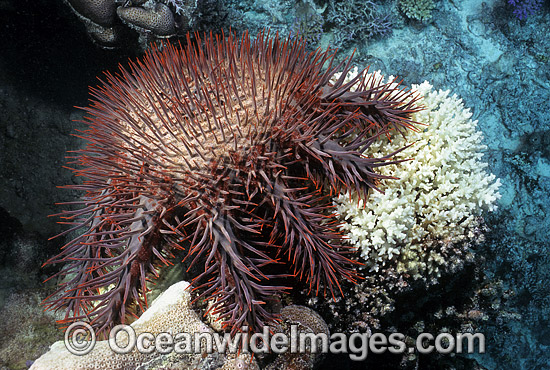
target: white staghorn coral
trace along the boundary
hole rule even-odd
[[[483,210],[493,211],[496,207],[495,203],[500,197],[498,190],[501,182],[486,171],[487,164],[481,160],[485,147],[482,143],[482,134],[477,129],[477,121],[471,120],[472,114],[455,95],[449,97],[449,91],[435,91],[428,82],[412,86],[423,98],[422,103],[426,109],[414,114],[412,119],[426,126],[418,126],[420,132],[409,132],[405,138],[395,134],[391,140],[382,140],[373,144],[365,154],[378,156],[390,154],[407,144],[414,144],[398,154],[395,159],[411,159],[401,163],[380,167],[380,174],[399,178],[385,181],[379,186],[385,193],[371,192],[367,199],[358,199],[356,195],[340,195],[335,201],[337,210],[345,221],[341,226],[351,244],[357,246],[371,270],[395,267],[397,271],[417,278],[438,277],[442,269],[459,263],[452,252],[453,244],[461,244],[475,238],[473,231],[478,227],[478,219]]]

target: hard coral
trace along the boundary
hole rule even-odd
[[[89,146],[76,154],[74,173],[86,180],[81,184],[66,187],[86,192],[80,201],[67,203],[81,208],[59,214],[71,227],[67,232],[81,229],[83,233],[65,245],[61,253],[46,263],[65,263],[58,276],[66,278],[48,301],[50,309],[66,308],[65,321],[88,319],[100,333],[145,309],[148,277],[157,275],[157,267],[168,264],[175,250],[185,250],[192,265],[205,267],[192,283],[212,303],[212,310],[233,334],[244,325],[255,330],[275,318],[265,304],[273,295],[289,289],[281,283],[292,276],[307,283],[314,293],[339,291],[341,279],[355,280],[354,261],[347,255],[353,250],[342,242],[329,193],[351,189],[363,195],[383,177],[374,170],[390,162],[391,153],[377,159],[362,155],[379,137],[388,135],[391,130],[403,132],[412,126],[411,115],[419,109],[411,92],[394,83],[382,84],[364,71],[345,84],[343,77],[330,82],[336,72],[349,72],[351,60],[335,65],[331,50],[307,53],[303,41],[288,39],[284,41],[261,34],[256,39],[212,36],[193,44],[188,34],[188,46],[181,48],[170,45],[148,53],[143,61],[132,63],[117,76],[109,75],[101,87],[91,90],[95,99],[87,109],[89,129],[82,134]]]
[[[329,3],[329,9],[327,18],[333,23],[334,42],[336,46],[344,47],[354,41],[363,41],[372,37],[385,35],[390,33],[393,26],[389,15],[383,14],[378,5],[374,1],[350,0],[331,0]]]
[[[430,20],[432,16],[432,12],[435,7],[434,0],[400,0],[399,4],[401,9],[405,15],[409,18],[418,20],[422,22],[426,22]]]
[[[387,166],[380,170],[382,174],[400,178],[385,184],[383,193],[373,193],[366,199],[356,200],[342,194],[337,200],[338,210],[346,220],[342,225],[352,244],[360,248],[368,266],[374,271],[391,268],[419,279],[435,280],[445,271],[451,270],[462,263],[466,254],[465,248],[469,242],[480,238],[479,228],[482,224],[479,219],[483,211],[496,209],[495,203],[500,197],[498,190],[501,182],[485,170],[488,165],[481,160],[482,152],[486,148],[482,143],[482,134],[476,129],[477,121],[471,121],[472,114],[456,96],[449,97],[449,91],[433,91],[428,82],[412,87],[422,95],[425,109],[412,115],[416,121],[427,124],[423,131],[411,133],[406,140],[402,137],[395,137],[391,143],[381,141],[372,145],[369,149],[377,153],[390,153],[410,142],[416,142],[398,155],[414,159],[395,166]]]
[[[150,31],[158,37],[167,37],[175,35],[175,22],[173,14],[169,7],[162,3],[156,3],[149,7],[119,7],[117,10],[117,14],[122,21],[130,27],[143,32]]]
[[[514,11],[513,12],[515,16],[521,20],[524,19],[540,10],[541,6],[542,6],[543,0],[508,0],[508,3],[514,7]]]
[[[232,363],[240,363],[248,365],[239,368],[257,369],[256,363],[249,354],[242,353],[237,356],[229,354],[206,353],[206,348],[197,345],[203,351],[192,352],[195,347],[195,334],[206,333],[213,334],[212,330],[207,326],[191,308],[191,295],[188,282],[182,281],[171,286],[153,302],[150,308],[136,321],[131,326],[136,336],[147,333],[157,336],[161,333],[168,333],[174,337],[178,334],[189,333],[189,342],[182,340],[178,343],[187,343],[177,351],[170,351],[172,356],[168,361],[178,364],[159,368],[167,369],[197,369],[208,368],[200,366],[205,362],[214,362],[225,365],[221,368],[230,369]],[[152,351],[140,351],[134,348],[127,353],[115,352],[109,341],[103,340],[95,343],[87,354],[76,354],[68,350],[67,345],[64,341],[55,342],[48,351],[34,362],[30,370],[72,370],[77,369],[90,370],[98,368],[112,370],[143,369],[156,368],[152,365],[163,360],[169,349],[173,350],[175,346],[169,346],[163,351],[156,348]],[[116,336],[116,343],[123,348],[128,345],[128,338],[124,331]],[[79,349],[87,348],[85,341]],[[85,330],[81,325],[79,329]]]
[[[304,370],[308,370],[316,368],[323,356],[322,345],[322,337],[330,338],[330,332],[326,323],[320,315],[310,308],[303,306],[291,305],[283,308],[280,314],[281,320],[272,327],[274,335],[281,333],[290,338],[297,333],[299,336],[314,335],[319,339],[312,339],[312,344],[305,346],[304,351],[286,351],[280,354],[270,363],[263,367],[267,370],[287,369]]]
[[[198,5],[196,0],[183,1],[179,0],[169,0],[165,1],[149,0],[120,1],[116,0],[66,0],[66,2],[85,25],[88,33],[98,46],[109,49],[122,46],[125,37],[124,24],[138,32],[140,45],[143,49],[147,48],[148,44],[160,38],[166,38],[176,35],[177,31],[183,32],[190,29],[195,25],[198,11]]]

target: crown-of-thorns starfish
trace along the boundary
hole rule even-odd
[[[331,197],[336,191],[352,189],[364,195],[382,178],[374,170],[391,162],[391,157],[369,158],[362,153],[380,136],[412,128],[411,114],[419,109],[412,93],[395,82],[383,84],[365,70],[349,82],[343,82],[352,60],[336,64],[332,50],[307,52],[303,41],[290,39],[283,41],[262,33],[252,42],[246,33],[240,40],[233,35],[198,38],[193,42],[188,34],[186,47],[169,45],[151,51],[115,76],[107,73],[105,82],[91,92],[94,99],[86,110],[89,128],[80,135],[89,143],[73,157],[74,173],[85,180],[67,188],[85,191],[80,200],[66,203],[79,209],[61,212],[62,222],[72,226],[63,234],[82,229],[82,234],[66,244],[47,264],[65,263],[56,276],[65,277],[56,292],[45,301],[51,309],[66,308],[65,322],[88,319],[99,333],[145,310],[148,279],[162,266],[172,263],[174,250],[185,250],[192,266],[205,266],[192,285],[213,303],[210,307],[233,333],[246,325],[255,331],[276,317],[265,303],[274,295],[288,289],[289,277],[305,282],[312,293],[341,291],[339,279],[355,280],[354,261],[337,228]]]

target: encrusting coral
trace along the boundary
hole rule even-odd
[[[170,8],[166,5],[162,3],[156,3],[148,7],[119,7],[117,10],[117,14],[124,23],[140,31],[144,31],[148,30],[159,37],[164,37],[173,36],[175,33],[175,23],[174,16]]]
[[[141,47],[145,50],[148,41],[174,36],[179,31],[184,32],[192,28],[196,21],[196,14],[198,6],[197,0],[190,0],[186,1],[176,0],[159,1],[155,0],[139,0],[120,2],[116,0],[66,0],[73,11],[85,25],[88,33],[96,44],[104,48],[113,48],[121,46],[124,33],[124,24],[138,32],[140,36]]]
[[[449,96],[449,91],[434,91],[428,81],[412,87],[420,94],[425,109],[413,114],[412,119],[426,125],[423,130],[408,133],[406,137],[394,136],[391,141],[374,142],[367,152],[389,154],[407,144],[413,144],[397,154],[396,158],[411,160],[379,169],[381,174],[399,178],[385,183],[381,188],[385,193],[373,192],[366,198],[350,197],[342,193],[337,199],[338,211],[346,221],[341,226],[348,236],[351,244],[359,248],[370,270],[394,268],[396,272],[427,280],[437,279],[443,271],[448,271],[463,261],[466,254],[463,246],[479,237],[480,217],[483,211],[492,211],[496,208],[495,201],[501,197],[498,191],[501,182],[486,171],[487,164],[481,161],[482,152],[486,147],[481,143],[482,135],[476,128],[477,121],[471,121],[471,113],[456,96]]]
[[[192,340],[184,345],[194,348],[193,333],[213,333],[212,329],[207,326],[191,308],[191,293],[188,282],[182,281],[171,286],[154,301],[151,306],[138,320],[131,324],[137,337],[143,333],[149,333],[156,336],[162,333],[168,333],[177,339],[177,334],[189,333]],[[107,340],[96,342],[92,350],[84,355],[76,355],[68,351],[64,342],[60,341],[53,344],[49,351],[34,362],[30,370],[92,370],[97,369],[120,370],[133,370],[137,368],[147,369],[149,364],[160,358],[162,354],[157,350],[151,351],[139,351],[135,348],[128,353],[117,353],[112,350]],[[213,353],[206,353],[204,347],[202,351],[190,351],[170,352],[174,353],[172,361],[178,360],[176,368],[192,368],[196,369],[207,368],[208,357],[212,357],[211,361],[220,364],[219,368],[226,370],[249,369],[257,369],[256,363],[249,354],[242,353],[238,355]],[[120,335],[117,340],[121,347],[125,347],[128,339],[126,335]],[[221,355],[221,359],[216,358]]]
[[[335,65],[332,50],[306,53],[304,41],[288,39],[284,41],[261,34],[252,42],[246,34],[239,40],[230,34],[190,42],[184,49],[169,45],[149,53],[142,62],[130,63],[130,71],[123,69],[117,77],[107,73],[107,82],[91,92],[95,99],[87,110],[89,129],[82,134],[89,146],[75,154],[74,171],[85,182],[67,187],[85,192],[82,199],[67,203],[79,209],[61,212],[60,218],[71,227],[66,233],[78,230],[83,232],[46,263],[62,263],[60,288],[47,301],[48,308],[66,310],[65,322],[87,319],[100,334],[146,309],[148,278],[156,276],[158,267],[169,264],[175,250],[187,251],[187,260],[196,268],[205,266],[192,282],[202,297],[212,301],[211,309],[233,334],[245,326],[255,331],[276,317],[265,303],[288,289],[289,277],[305,283],[310,293],[338,295],[341,280],[355,281],[357,276],[350,246],[343,243],[330,193],[352,190],[364,196],[385,177],[376,171],[391,162],[392,153],[372,157],[363,155],[375,142],[395,132],[405,134],[414,124],[410,115],[419,110],[414,94],[394,81],[383,84],[365,70],[346,83],[343,77],[331,80],[338,71],[346,75],[351,68],[351,59]]]
[[[104,27],[110,27],[114,22],[116,17],[115,12],[117,6],[114,0],[67,0],[68,3],[78,15],[85,18],[94,23]]]

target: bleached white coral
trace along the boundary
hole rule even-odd
[[[383,166],[380,170],[381,174],[397,177],[397,180],[386,180],[380,186],[384,194],[374,191],[369,194],[368,199],[357,199],[356,195],[342,194],[335,200],[337,210],[345,221],[341,226],[353,245],[357,246],[371,269],[377,271],[381,268],[396,267],[398,272],[411,274],[415,278],[440,275],[440,267],[454,262],[449,260],[448,248],[454,242],[467,240],[469,232],[477,226],[477,221],[483,210],[492,211],[496,208],[495,201],[501,197],[498,191],[501,182],[485,170],[488,164],[482,161],[483,151],[487,148],[482,143],[482,134],[477,129],[477,121],[471,120],[472,114],[455,95],[450,96],[449,91],[435,91],[428,81],[412,87],[423,98],[421,102],[425,109],[413,115],[413,120],[426,125],[418,126],[419,132],[408,132],[405,138],[395,133],[390,141],[385,139],[373,144],[365,154],[380,157],[391,153],[409,144],[413,144],[398,154],[394,159],[411,159],[398,164]]]

